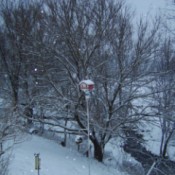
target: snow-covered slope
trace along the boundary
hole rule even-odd
[[[93,175],[127,175],[124,173],[120,172],[116,169],[111,168],[104,165],[103,164],[91,159],[88,162],[88,158],[82,155],[77,152],[67,148],[65,148],[58,144],[50,140],[45,139],[38,136],[32,135],[29,136],[28,135],[26,141],[16,145],[14,149],[14,156],[12,160],[11,159],[11,164],[9,168],[9,174],[12,175],[37,175],[37,171],[35,170],[34,155],[36,153],[40,153],[41,162],[41,166],[40,175],[88,175],[89,173],[89,162],[90,164],[90,174]]]

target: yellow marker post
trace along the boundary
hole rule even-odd
[[[35,170],[39,171],[38,172],[38,175],[40,174],[39,170],[40,172],[40,164],[41,160],[39,156],[39,153],[36,154],[34,154],[35,158]]]

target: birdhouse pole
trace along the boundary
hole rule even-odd
[[[94,87],[94,82],[90,80],[82,80],[79,84],[80,86],[80,88],[83,92],[84,90],[86,100],[87,116],[87,130],[88,134],[87,132],[88,138],[88,151],[87,149],[88,153],[87,151],[88,155],[88,159],[89,158],[90,152],[90,117],[89,110],[89,106],[90,92],[93,91]],[[90,158],[89,160],[89,175],[90,175]]]

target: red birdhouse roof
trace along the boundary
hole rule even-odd
[[[83,80],[78,84],[80,85],[80,89],[84,91],[89,91],[93,90],[94,86],[94,82],[90,80]]]
[[[91,80],[82,80],[79,84],[81,85],[83,83],[87,85],[94,85],[94,82]]]

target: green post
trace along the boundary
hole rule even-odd
[[[35,159],[35,170],[37,170],[38,171],[38,175],[40,174],[40,164],[41,160],[39,156],[39,153],[35,154],[34,153]]]

